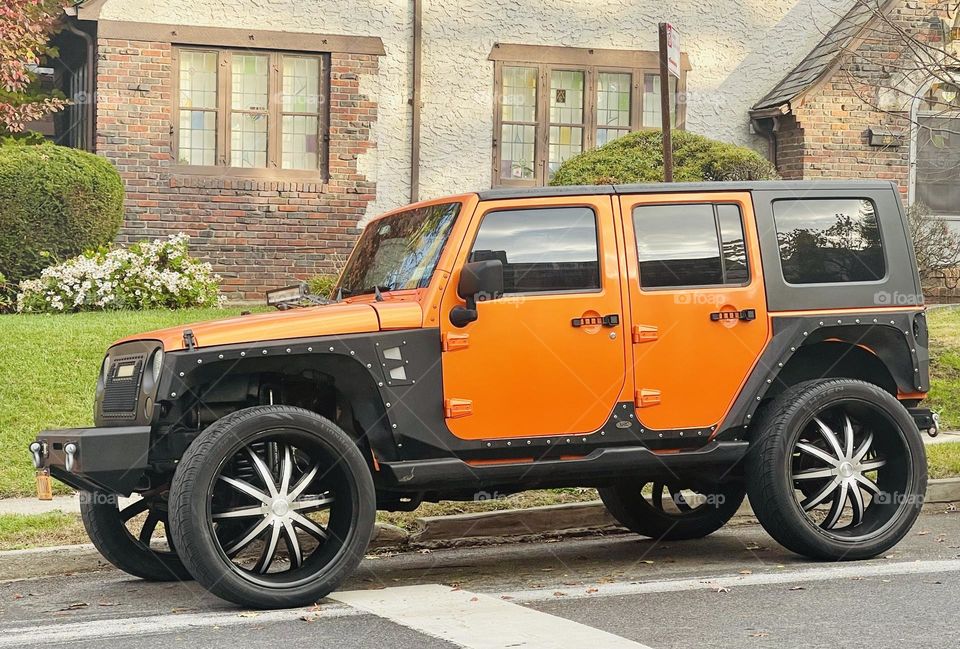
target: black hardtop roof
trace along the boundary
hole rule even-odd
[[[655,183],[616,185],[592,185],[554,186],[531,188],[498,188],[476,192],[481,200],[496,200],[522,198],[576,196],[581,195],[647,194],[742,191],[774,191],[807,193],[819,190],[857,190],[896,189],[896,185],[890,180],[852,180],[778,181],[695,182]]]

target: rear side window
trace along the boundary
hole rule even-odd
[[[592,209],[584,207],[552,208],[512,210],[490,212],[484,216],[470,255],[470,261],[498,259],[504,264],[504,293],[519,293],[557,291],[599,290],[600,282],[596,216]]]
[[[633,208],[633,219],[639,263],[640,283],[643,288],[657,288],[743,284],[749,282],[749,273],[740,207],[734,204],[684,204],[680,205],[646,205]]]
[[[875,203],[866,199],[791,199],[773,201],[773,211],[783,275],[788,284],[798,284],[866,282],[881,280],[887,273]]]

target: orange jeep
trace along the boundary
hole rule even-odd
[[[82,492],[83,519],[91,539],[110,562],[133,575],[154,580],[194,578],[219,597],[253,607],[286,607],[314,602],[334,590],[358,565],[370,540],[377,510],[412,510],[425,500],[471,500],[480,491],[506,493],[543,487],[595,486],[612,515],[631,531],[659,539],[701,538],[723,526],[748,494],[757,517],[773,538],[794,552],[824,560],[862,559],[886,552],[907,533],[920,511],[928,477],[920,429],[936,434],[935,416],[919,406],[928,388],[928,332],[914,254],[897,188],[890,183],[845,181],[683,184],[491,190],[423,202],[384,215],[367,225],[327,304],[166,329],[122,339],[108,350],[96,388],[96,428],[44,431],[30,447],[36,467]],[[150,543],[161,522],[167,540]]]

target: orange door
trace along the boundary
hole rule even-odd
[[[624,384],[628,341],[622,307],[617,238],[610,195],[589,197],[537,199],[536,203],[506,200],[481,203],[472,219],[441,304],[441,330],[446,351],[442,354],[444,393],[448,427],[459,438],[470,439],[536,436],[591,432],[600,429],[613,410]],[[464,262],[499,258],[504,264],[505,294],[501,299],[478,302],[479,319],[461,328],[453,327],[448,316],[452,308],[464,303],[455,290]]]
[[[703,194],[631,195],[619,197],[626,239],[631,331],[636,401],[640,423],[651,429],[703,428],[719,424],[767,343],[769,332],[756,226],[749,193],[717,193]]]

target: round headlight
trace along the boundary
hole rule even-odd
[[[152,368],[152,374],[154,382],[155,383],[159,382],[161,370],[163,365],[164,353],[162,349],[156,351],[153,357]]]

